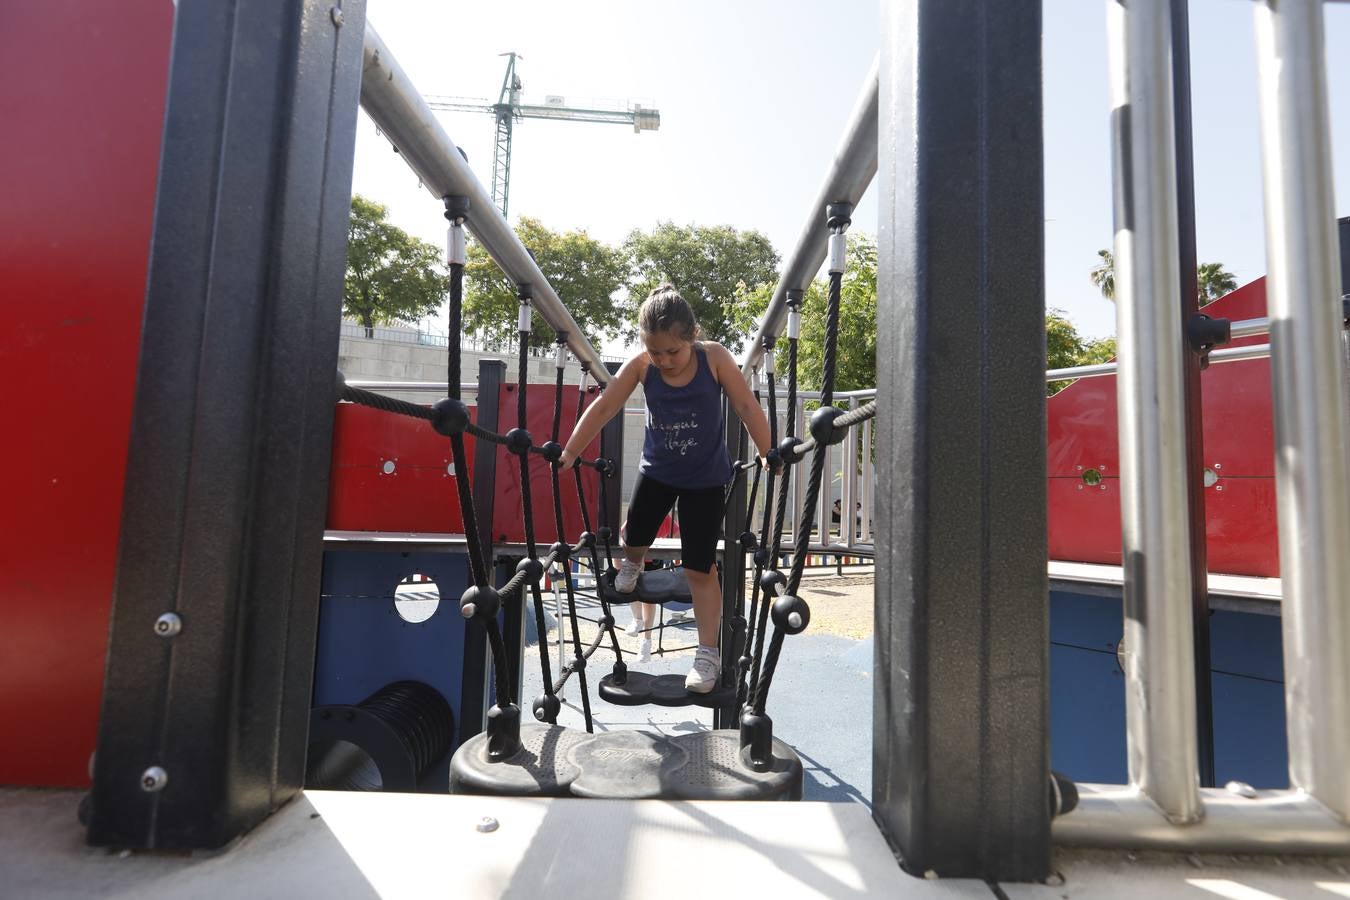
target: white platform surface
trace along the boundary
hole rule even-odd
[[[1011,900],[1107,900],[1160,897],[1223,898],[1246,900],[1350,898],[1350,860],[1081,852],[1056,852],[1052,883],[988,885],[976,880],[925,880],[903,873],[862,804],[684,802],[512,799],[432,795],[307,792],[226,850],[212,853],[119,853],[87,847],[75,817],[79,791],[0,789],[0,898],[422,898],[522,898],[526,900],[607,900],[611,898],[781,900],[796,898],[1007,898]],[[486,834],[477,827],[488,816],[499,826]]]

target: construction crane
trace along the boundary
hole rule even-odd
[[[492,198],[505,218],[507,214],[510,176],[513,122],[529,118],[633,125],[634,133],[660,128],[659,110],[645,108],[638,104],[612,108],[568,106],[564,97],[547,95],[543,105],[525,105],[520,102],[522,84],[516,72],[516,60],[524,58],[513,52],[500,54],[509,58],[499,98],[496,103],[481,99],[428,95],[426,101],[433,110],[480,112],[493,115],[496,120],[496,139],[493,161]]]

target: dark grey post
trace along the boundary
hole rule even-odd
[[[1041,10],[1039,0],[993,3],[918,0],[884,6],[880,86],[877,521],[873,814],[909,871],[994,880],[1035,880],[1048,874],[1048,616],[1046,563]]]
[[[218,848],[264,819],[303,787],[333,418],[337,353],[364,24],[363,3],[240,0],[231,4],[187,3],[177,9],[135,408],[130,439],[116,586],[88,838],[92,844],[139,848]]]
[[[747,480],[752,475],[748,472],[738,477],[733,477],[724,529],[721,576],[722,606],[720,645],[722,649],[723,679],[735,679],[738,671],[738,659],[747,649],[737,646],[737,636],[733,624],[745,614],[742,605],[742,587],[746,578],[746,556],[739,543],[739,536],[746,529],[748,493]],[[732,409],[730,403],[725,403],[725,423],[728,454],[733,462],[746,458],[748,439],[740,419]],[[714,728],[740,728],[736,701],[734,696],[727,704],[714,710]]]
[[[489,664],[486,629],[477,622],[466,620],[466,630],[461,701],[460,742],[484,731],[486,719]],[[472,493],[479,533],[489,572],[496,574],[493,564],[495,539],[492,529],[495,509],[497,446],[478,440],[475,451]],[[499,359],[482,359],[479,363],[475,424],[494,432],[499,430],[499,413],[501,390],[506,378],[507,364]],[[518,614],[512,624],[512,614],[507,612],[507,625],[514,625],[515,631],[506,628],[504,638],[508,652],[516,655],[507,661],[509,671],[514,672],[516,686],[520,684],[519,629],[521,625]]]

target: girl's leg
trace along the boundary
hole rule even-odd
[[[719,638],[722,597],[717,567],[713,566],[709,572],[699,572],[686,567],[685,573],[690,585],[700,646],[717,647]]]
[[[645,629],[650,629],[655,627],[659,608],[658,604],[644,603],[642,604],[644,616],[643,620]]]

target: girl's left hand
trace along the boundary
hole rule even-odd
[[[572,468],[576,463],[577,459],[577,455],[564,448],[557,464],[559,468],[565,471]]]

